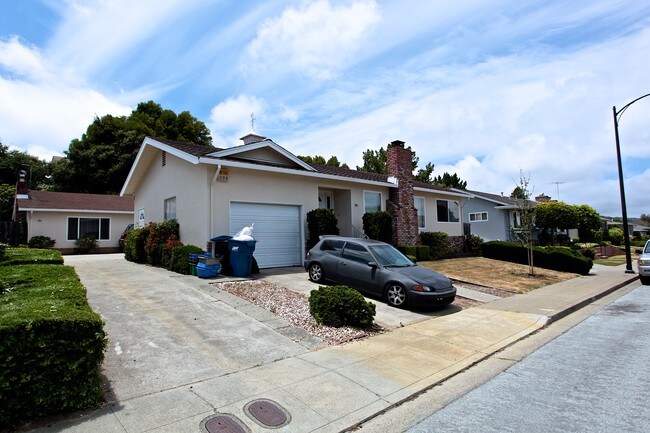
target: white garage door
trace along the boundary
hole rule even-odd
[[[254,256],[260,268],[266,268],[301,265],[303,258],[300,231],[300,210],[299,206],[232,202],[230,210],[230,228],[232,236],[236,235],[242,228],[254,223],[253,235],[257,241]]]

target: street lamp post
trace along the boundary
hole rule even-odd
[[[616,106],[613,106],[614,125],[615,133],[617,157],[621,202],[622,212],[623,228],[626,257],[626,273],[634,273],[632,266],[630,246],[630,238],[628,224],[624,185],[622,166],[618,125],[620,118],[625,110],[630,106],[641,99],[648,97],[650,93],[638,98],[632,101],[617,111]]]

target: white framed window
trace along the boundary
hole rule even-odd
[[[176,197],[172,197],[164,200],[164,219],[165,221],[169,220],[176,219]]]
[[[425,201],[424,197],[414,197],[414,207],[416,208],[417,212],[418,224],[418,228],[422,228],[422,229],[426,227],[426,214]]]
[[[67,240],[71,241],[80,239],[86,236],[90,236],[98,240],[110,240],[110,218],[97,218],[75,217],[67,217]]]
[[[459,207],[458,203],[450,200],[441,200],[436,200],[437,210],[437,222],[459,222]]]
[[[375,212],[383,210],[381,205],[382,201],[381,193],[372,191],[364,191],[364,213]]]
[[[488,212],[476,212],[474,213],[469,213],[469,221],[471,222],[475,222],[488,221]]]

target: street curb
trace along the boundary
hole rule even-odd
[[[550,316],[545,316],[548,320],[539,328],[482,357],[471,364],[419,390],[397,402],[394,403],[379,411],[344,429],[340,430],[340,433],[353,432],[362,428],[363,424],[407,402],[412,400],[447,381],[452,378],[466,371],[489,358],[526,338],[542,329],[546,328],[552,323],[563,318],[612,293],[628,285],[639,278],[637,274],[635,276],[613,286],[596,295],[589,297]]]
[[[550,318],[545,326],[563,318],[574,312],[575,312],[596,301],[631,283],[640,277],[636,275],[624,281],[613,286],[607,290],[603,291],[598,294],[585,299],[554,314],[546,317]]]

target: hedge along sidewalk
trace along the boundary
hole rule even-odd
[[[51,260],[56,261],[58,252],[45,252],[37,250],[28,253],[7,248],[6,255],[0,262],[0,280],[3,292],[0,296],[0,363],[3,367],[0,371],[0,429],[13,426],[36,417],[98,406],[103,395],[103,381],[99,370],[104,354],[106,338],[101,317],[90,309],[87,299],[86,291],[72,267],[55,264],[40,264],[16,265],[17,257],[34,262]]]

